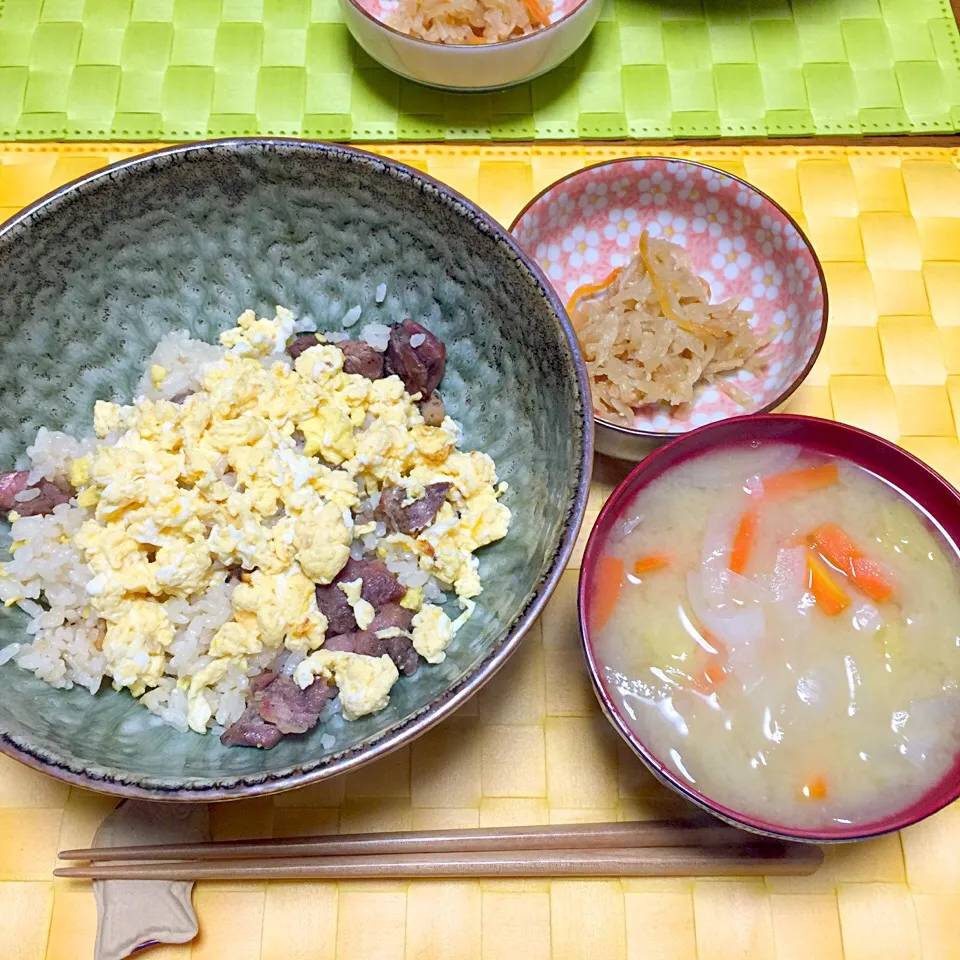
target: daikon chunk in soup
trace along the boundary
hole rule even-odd
[[[960,748],[960,589],[956,548],[920,509],[889,484],[851,462],[791,446],[755,443],[727,447],[672,467],[639,494],[606,542],[589,611],[597,658],[605,667],[607,688],[638,737],[659,760],[696,791],[734,811],[788,828],[806,829],[870,823],[906,808],[944,778]]]

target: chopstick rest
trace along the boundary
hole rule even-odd
[[[94,960],[120,960],[149,945],[162,943],[179,944],[191,941],[198,933],[198,923],[191,899],[193,881],[147,880],[129,881],[94,880],[93,886],[97,909],[97,929]],[[210,840],[208,809],[205,804],[170,804],[128,800],[122,802],[102,823],[93,840],[93,847],[110,847],[119,845],[200,842]]]

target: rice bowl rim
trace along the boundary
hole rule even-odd
[[[583,521],[591,481],[594,445],[594,427],[587,370],[575,332],[558,295],[534,259],[526,254],[508,230],[461,192],[404,163],[347,145],[288,137],[235,137],[205,140],[171,146],[124,159],[70,181],[33,202],[0,225],[0,243],[19,227],[29,229],[31,219],[57,215],[61,200],[119,175],[135,175],[142,166],[146,175],[155,164],[175,163],[196,154],[242,151],[246,149],[310,151],[344,164],[356,164],[401,182],[412,182],[430,203],[439,203],[502,246],[527,275],[557,320],[557,334],[568,349],[575,373],[577,405],[570,415],[579,428],[581,449],[574,465],[577,474],[575,492],[563,518],[561,530],[545,575],[536,583],[526,605],[516,613],[501,643],[493,645],[477,665],[412,716],[356,747],[320,759],[308,760],[277,771],[212,779],[186,778],[176,786],[169,785],[176,779],[139,776],[114,768],[91,769],[37,746],[0,728],[0,753],[69,784],[119,797],[174,802],[206,802],[265,796],[298,788],[353,770],[407,745],[461,706],[485,684],[513,654],[555,590],[571,556]]]
[[[631,155],[598,162],[578,169],[557,179],[544,188],[525,204],[512,221],[509,230],[513,236],[524,216],[552,190],[589,172],[639,160],[681,164],[709,171],[728,178],[773,206],[795,229],[815,265],[821,286],[823,306],[817,341],[806,365],[775,399],[759,407],[722,417],[714,422],[723,422],[732,418],[772,413],[789,399],[811,372],[820,354],[826,338],[829,313],[829,297],[826,279],[822,264],[814,246],[794,216],[764,191],[740,177],[715,166],[686,158],[657,155]],[[699,427],[691,427],[682,431],[655,430],[627,427],[601,417],[594,412],[594,420],[603,428],[625,437],[662,441],[683,437]]]
[[[554,28],[566,22],[584,8],[597,0],[578,0],[575,6],[558,20],[522,36],[477,44],[461,43],[448,43],[415,37],[391,26],[384,20],[377,17],[363,7],[358,0],[347,0],[354,9],[379,28],[405,40],[432,48],[439,48],[455,50],[459,49],[479,52],[485,49],[496,48],[531,41],[548,33]],[[477,88],[477,92],[502,89],[500,86],[490,88]]]
[[[891,483],[901,500],[915,499],[951,543],[960,547],[960,521],[948,522],[960,505],[960,492],[948,480],[914,454],[875,434],[845,422],[798,414],[755,414],[722,419],[676,436],[633,467],[603,505],[586,544],[578,578],[577,616],[581,645],[593,691],[605,717],[637,759],[662,783],[702,810],[744,831],[781,840],[830,845],[873,839],[916,824],[960,799],[960,752],[955,753],[952,764],[922,795],[893,813],[847,829],[792,828],[757,815],[744,813],[694,789],[660,760],[632,728],[602,679],[603,661],[596,652],[594,634],[586,617],[587,597],[594,592],[597,563],[614,523],[635,497],[672,470],[728,447],[755,441],[792,444],[820,452],[843,441],[842,452],[829,451]],[[808,435],[798,440],[796,434],[806,431]]]

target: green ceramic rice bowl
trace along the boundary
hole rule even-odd
[[[348,148],[283,140],[232,140],[173,148],[106,168],[47,197],[0,228],[0,469],[28,467],[25,451],[40,427],[89,436],[95,400],[129,402],[156,341],[175,328],[212,343],[248,307],[267,317],[279,303],[333,331],[354,304],[386,324],[412,316],[447,344],[447,368],[442,387],[448,413],[463,424],[465,448],[488,452],[509,488],[503,500],[514,514],[508,537],[479,551],[483,587],[474,615],[457,635],[444,660],[396,683],[387,709],[351,722],[335,715],[303,736],[286,738],[270,751],[222,746],[216,736],[179,732],[143,709],[126,692],[55,689],[9,662],[0,667],[0,750],[61,779],[104,792],[157,799],[216,800],[281,791],[354,768],[408,742],[458,707],[504,663],[546,602],[569,558],[585,507],[592,450],[592,426],[585,373],[569,323],[551,288],[500,227],[465,199],[413,170]],[[26,615],[13,606],[0,612],[0,647],[25,641]]]

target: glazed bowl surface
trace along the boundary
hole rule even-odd
[[[458,707],[504,663],[549,597],[569,557],[584,511],[592,454],[592,428],[583,366],[562,307],[542,276],[491,218],[455,192],[400,164],[344,147],[297,141],[260,139],[210,142],[172,148],[105,168],[50,195],[0,227],[0,461],[6,470],[27,465],[24,452],[41,426],[87,436],[96,399],[130,402],[144,364],[160,337],[174,328],[211,342],[249,306],[262,315],[280,304],[332,331],[354,304],[387,323],[416,317],[445,342],[449,356],[442,388],[449,412],[464,425],[464,449],[486,450],[497,464],[513,519],[509,537],[480,551],[484,588],[474,616],[458,635],[445,661],[395,685],[388,708],[349,724],[340,717],[266,751],[223,747],[215,735],[184,734],[160,722],[124,692],[55,689],[8,662],[0,668],[0,750],[56,777],[104,792],[159,799],[214,800],[274,792],[306,784],[358,766],[407,743]],[[0,647],[24,639],[25,615],[13,607],[0,611]],[[382,305],[375,294],[382,283],[388,291]]]

